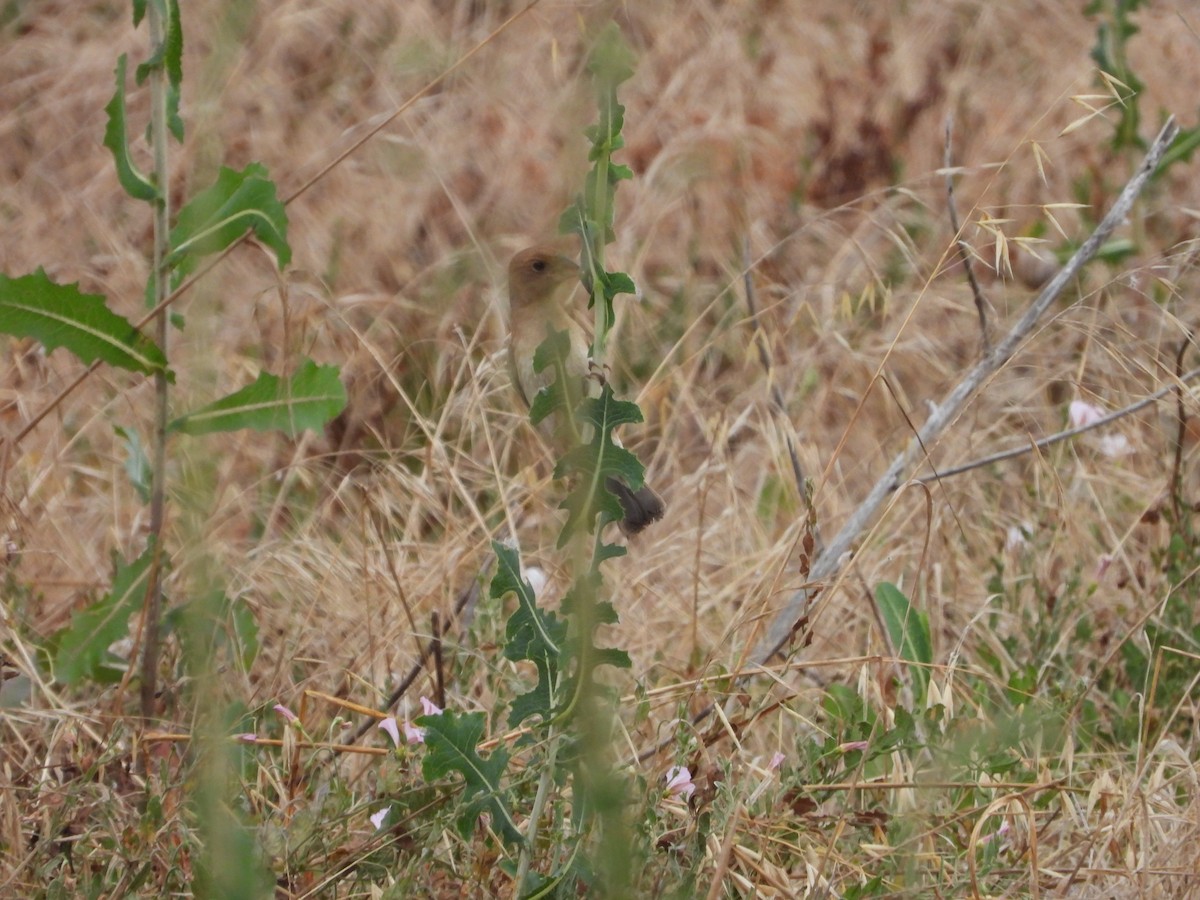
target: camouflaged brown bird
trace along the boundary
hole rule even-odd
[[[533,364],[536,348],[547,338],[548,328],[567,332],[570,337],[570,351],[565,361],[566,372],[582,384],[588,375],[586,338],[566,309],[567,286],[579,278],[579,267],[550,244],[530,247],[516,254],[510,262],[508,269],[510,315],[509,320],[509,365],[514,388],[528,408],[538,391],[553,381],[554,373],[548,368],[539,373],[534,372]],[[623,512],[620,528],[627,535],[637,534],[664,514],[664,502],[648,485],[635,491],[619,479],[611,477],[606,480],[606,488],[617,497]]]

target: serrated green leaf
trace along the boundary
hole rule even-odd
[[[589,443],[575,447],[560,459],[555,469],[555,478],[575,476],[575,486],[559,507],[568,510],[568,518],[559,537],[559,548],[581,527],[592,532],[597,515],[602,515],[609,521],[619,520],[624,514],[617,499],[605,486],[607,478],[617,478],[633,490],[640,489],[644,479],[644,469],[636,456],[616,444],[613,438],[614,429],[623,424],[640,423],[642,419],[641,411],[634,403],[617,400],[609,385],[605,384],[599,397],[585,399],[579,409],[578,418],[592,427]]]
[[[49,351],[62,346],[88,365],[98,359],[116,367],[147,374],[166,370],[166,359],[155,343],[106,306],[104,296],[82,294],[77,284],[59,285],[51,281],[40,267],[34,274],[13,278],[0,275],[0,332],[39,340]]]
[[[463,809],[457,820],[458,831],[464,839],[468,838],[482,812],[490,813],[493,825],[511,843],[523,843],[523,837],[517,829],[508,805],[507,797],[501,786],[501,780],[507,767],[508,753],[503,747],[494,750],[489,757],[482,757],[477,749],[483,735],[485,719],[481,712],[458,714],[450,709],[440,714],[419,717],[415,723],[425,729],[426,752],[422,762],[422,773],[426,781],[435,781],[456,772],[464,778]]]
[[[498,600],[510,593],[517,595],[519,605],[507,622],[504,656],[511,661],[532,661],[537,672],[537,679],[532,689],[516,697],[511,705],[508,723],[513,728],[532,716],[538,716],[544,721],[551,720],[555,711],[555,693],[566,638],[567,626],[552,613],[539,609],[533,589],[520,573],[519,556],[515,550],[495,541],[492,546],[497,558],[497,568],[490,587],[490,598]]]
[[[55,677],[63,684],[74,685],[86,678],[95,679],[101,676],[104,663],[110,659],[109,646],[127,635],[130,616],[140,608],[149,585],[150,568],[154,553],[153,544],[136,560],[130,564],[118,563],[111,590],[104,598],[81,611],[72,614],[70,624],[52,639]]]
[[[290,261],[291,252],[287,239],[287,215],[283,204],[277,199],[275,184],[268,178],[266,168],[258,163],[252,163],[240,172],[222,166],[214,186],[196,195],[181,211],[170,236],[171,252],[167,261],[182,274],[189,273],[203,256],[221,251],[242,237],[248,229],[275,252],[279,267],[283,269]]]
[[[571,354],[571,339],[568,331],[558,331],[548,327],[546,339],[536,348],[533,361],[534,373],[540,373],[549,369],[554,375],[553,380],[538,391],[531,402],[530,421],[536,426],[555,413],[564,413],[554,421],[556,436],[562,444],[573,443],[571,415],[582,397],[582,385],[577,376],[568,370],[567,362]]]
[[[893,646],[901,659],[914,664],[912,667],[914,702],[920,705],[924,701],[933,659],[932,642],[927,615],[913,607],[906,596],[892,584],[884,582],[878,586],[876,592],[877,605]]]
[[[125,95],[125,79],[127,56],[123,54],[119,57],[116,72],[116,91],[105,108],[108,118],[103,144],[112,152],[120,185],[131,196],[142,201],[153,201],[159,197],[158,189],[151,179],[137,169],[130,156],[127,135]]]
[[[293,438],[306,429],[318,431],[345,408],[347,397],[336,366],[321,366],[306,358],[288,381],[267,373],[261,374],[255,382],[211,404],[171,422],[171,430],[194,435],[237,430],[247,428],[258,431],[282,430]]]

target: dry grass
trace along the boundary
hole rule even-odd
[[[679,713],[715,696],[696,681],[736,669],[774,609],[803,582],[797,551],[804,519],[767,387],[780,386],[823,532],[832,533],[926,412],[972,361],[980,343],[970,291],[953,257],[941,166],[944,117],[955,114],[959,212],[982,261],[993,261],[995,237],[973,223],[992,216],[1009,239],[1043,233],[1052,248],[1083,239],[1138,157],[1108,149],[1112,128],[1102,116],[1064,134],[1086,111],[1071,97],[1096,93],[1093,23],[1059,0],[917,0],[903,5],[825,0],[618,6],[617,18],[639,54],[637,76],[625,86],[627,161],[637,176],[621,187],[615,261],[632,273],[643,293],[621,306],[613,380],[642,403],[648,427],[631,435],[669,512],[607,575],[622,621],[608,637],[635,659],[620,689],[655,688],[648,719],[626,720],[634,749],[670,734]],[[293,263],[281,298],[267,256],[245,246],[178,304],[188,329],[174,334],[178,409],[197,405],[303,353],[343,366],[353,400],[337,431],[297,442],[247,435],[176,442],[171,595],[177,602],[215,582],[251,606],[263,645],[252,669],[223,679],[222,695],[258,711],[314,688],[376,706],[410,665],[434,610],[446,614],[489,558],[489,539],[510,529],[561,591],[555,490],[541,444],[512,401],[502,359],[501,273],[510,253],[550,231],[586,168],[580,131],[593,117],[582,66],[587,27],[610,7],[546,0],[289,207]],[[1172,532],[1162,516],[1171,435],[1153,410],[1120,425],[1136,452],[1110,460],[1085,439],[923,490],[907,488],[858,551],[842,591],[825,597],[800,669],[771,688],[783,704],[690,760],[706,777],[734,760],[730,794],[743,798],[763,778],[749,764],[781,748],[794,766],[829,725],[818,708],[829,684],[848,684],[876,711],[896,704],[868,590],[881,581],[898,582],[931,616],[940,686],[989,742],[1005,727],[995,705],[1007,676],[1031,666],[1050,693],[1110,666],[1174,586],[1160,559]],[[129,770],[131,696],[117,689],[59,693],[34,666],[35,647],[109,584],[111,555],[141,552],[147,513],[127,481],[113,423],[148,432],[150,387],[101,372],[11,454],[1,526],[10,545],[2,644],[7,664],[34,682],[30,705],[3,713],[0,891],[30,892],[52,872],[76,887],[108,860],[98,834],[131,836],[141,784]],[[217,166],[263,161],[286,194],[520,7],[508,2],[246,4],[205,0],[184,4],[187,142],[175,154],[178,198],[203,185]],[[19,275],[40,265],[136,316],[146,276],[150,216],[122,195],[100,140],[117,51],[144,52],[122,2],[22,4],[4,30],[0,271]],[[1182,164],[1149,192],[1129,228],[1138,250],[1118,266],[1092,265],[1074,301],[1062,305],[929,456],[939,469],[1058,429],[1073,398],[1115,409],[1169,382],[1175,348],[1194,320],[1196,176]],[[1024,769],[1065,781],[1037,796],[1034,833],[1018,818],[990,878],[1011,895],[1030,891],[1028,847],[1037,844],[1042,889],[1078,896],[1190,897],[1200,877],[1194,691],[1169,706],[1143,695],[1133,746],[1048,737],[1022,742]],[[963,855],[980,810],[1005,791],[979,789],[968,802],[950,790],[896,788],[805,803],[799,790],[725,817],[700,872],[724,863],[730,895],[785,896],[850,888],[886,864],[912,896],[969,894]],[[1194,127],[1200,21],[1189,3],[1164,1],[1136,15],[1143,31],[1129,44],[1147,118],[1167,109]],[[74,360],[10,340],[1,359],[4,428],[15,432],[78,371]],[[495,647],[503,622],[485,601],[450,674],[454,705],[489,710],[515,686]],[[773,370],[759,367],[740,280],[748,240]],[[984,272],[994,328],[1010,320],[1031,297],[1019,282]],[[1102,721],[1130,720],[1136,683],[1089,699]],[[184,865],[154,840],[138,859],[161,873]],[[370,826],[357,810],[343,852],[366,855]],[[375,764],[322,762],[346,779],[372,778]],[[169,843],[188,828],[176,809],[156,837]],[[1012,525],[1031,532],[1025,549],[1004,549]],[[893,780],[907,781],[915,754],[897,754]],[[165,727],[190,728],[186,711],[167,706]],[[638,769],[657,784],[670,754]],[[288,872],[297,894],[322,883]],[[310,709],[316,732],[334,711]]]

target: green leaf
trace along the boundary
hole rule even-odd
[[[219,252],[239,240],[249,228],[259,240],[274,250],[280,268],[286,267],[292,256],[287,240],[287,216],[283,204],[277,199],[275,185],[269,180],[265,166],[252,162],[241,173],[222,166],[215,185],[197,195],[181,210],[170,238],[172,251],[167,261],[182,274],[189,273],[203,256]]]
[[[141,85],[152,71],[161,68],[167,73],[167,123],[169,129],[178,142],[182,142],[184,137],[184,126],[179,114],[179,107],[182,78],[182,61],[183,39],[177,0],[155,0],[155,5],[163,19],[164,41],[155,48],[151,57],[136,68],[135,75],[136,84]]]
[[[535,687],[513,700],[507,724],[514,728],[529,717],[537,715],[544,721],[549,721],[555,713],[555,694],[567,633],[566,624],[552,613],[539,609],[532,586],[521,576],[518,551],[494,540],[492,545],[497,557],[497,569],[490,586],[490,597],[498,601],[511,592],[517,596],[518,606],[507,622],[504,657],[512,661],[531,661],[539,675]]]
[[[237,660],[245,670],[251,666],[259,650],[258,625],[248,604],[240,600],[231,600],[221,589],[213,589],[187,602],[173,607],[163,618],[166,632],[178,635],[183,651],[183,660],[188,671],[198,676],[227,664],[230,658]],[[215,655],[223,650],[225,659],[218,660]]]
[[[553,421],[556,439],[560,445],[566,446],[578,442],[577,430],[574,426],[573,413],[582,398],[582,384],[580,378],[569,370],[567,362],[571,354],[571,339],[568,331],[559,331],[547,326],[547,337],[535,350],[533,367],[535,374],[551,369],[555,378],[537,392],[531,403],[530,420],[532,424],[538,425],[555,413],[560,413]]]
[[[306,429],[318,431],[345,408],[347,399],[345,390],[339,379],[339,369],[334,366],[321,366],[306,358],[288,382],[268,373],[261,374],[255,382],[211,404],[175,420],[170,426],[171,430],[194,435],[230,431],[246,428],[258,431],[281,430],[293,437]]]
[[[132,4],[133,8],[133,24],[136,29],[145,16],[147,7],[147,0],[133,0]]]
[[[123,440],[126,452],[125,469],[130,481],[143,503],[149,503],[151,495],[152,472],[150,463],[137,431],[114,425],[114,433]]]
[[[490,812],[493,826],[511,843],[522,843],[523,839],[513,820],[501,782],[508,760],[508,752],[503,748],[498,748],[486,759],[479,754],[477,748],[484,732],[485,716],[480,712],[460,714],[447,710],[440,714],[419,717],[415,723],[425,729],[426,753],[422,761],[422,773],[426,781],[434,781],[455,772],[462,774],[465,784],[463,807],[457,820],[458,831],[464,839],[468,838],[481,812]]]
[[[125,97],[125,77],[127,58],[124,53],[119,57],[116,73],[116,92],[105,108],[108,118],[103,144],[110,149],[113,155],[119,181],[122,187],[130,196],[143,201],[153,201],[159,197],[158,189],[151,179],[137,169],[130,156],[127,135]]]
[[[932,643],[927,615],[917,610],[900,590],[890,583],[881,583],[877,588],[876,597],[879,610],[892,644],[900,658],[912,664],[914,702],[919,704],[924,701],[933,659]]]
[[[592,532],[597,515],[603,515],[608,522],[622,519],[623,512],[617,498],[604,485],[609,477],[619,478],[632,490],[640,489],[644,479],[644,469],[636,456],[616,444],[613,438],[614,429],[623,424],[639,423],[643,420],[640,409],[634,403],[617,400],[609,385],[605,383],[599,398],[586,398],[579,408],[578,419],[592,426],[590,441],[572,449],[558,461],[554,472],[556,479],[575,475],[575,486],[559,507],[568,510],[568,518],[559,537],[559,548],[582,526]]]
[[[49,350],[64,347],[88,365],[98,359],[116,367],[147,374],[166,370],[166,358],[154,342],[137,330],[130,322],[108,309],[103,296],[82,294],[77,285],[58,285],[51,281],[40,267],[34,274],[15,278],[0,275],[0,333],[37,339]]]
[[[149,586],[150,568],[154,553],[153,544],[132,564],[118,563],[111,591],[104,598],[81,611],[72,614],[70,624],[52,639],[55,677],[64,684],[73,685],[85,679],[103,678],[103,670],[108,662],[119,662],[108,651],[109,646],[127,635],[129,619],[141,606]]]

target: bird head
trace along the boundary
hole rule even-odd
[[[559,287],[578,277],[580,270],[574,261],[560,253],[552,245],[538,245],[526,249],[516,254],[509,263],[508,272],[510,301],[514,309],[542,306],[553,301]]]

